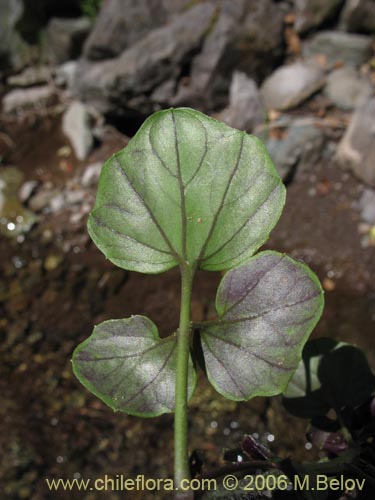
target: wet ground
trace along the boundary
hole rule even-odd
[[[22,238],[0,235],[0,343],[1,363],[0,392],[2,399],[0,410],[0,477],[3,498],[21,498],[30,499],[67,498],[66,492],[48,492],[43,478],[92,478],[121,474],[133,477],[141,473],[148,477],[172,477],[172,414],[146,420],[113,412],[84,389],[72,375],[70,358],[74,347],[91,333],[93,325],[110,318],[126,317],[132,314],[146,314],[157,324],[162,334],[167,334],[177,326],[179,299],[178,271],[174,270],[159,276],[148,276],[121,271],[108,262],[89,240],[85,228],[86,215],[71,217],[81,209],[77,206],[53,213],[38,212],[39,222]],[[365,350],[371,364],[375,368],[375,286],[374,282],[375,248],[367,244],[361,231],[358,201],[364,188],[356,179],[336,167],[328,151],[320,162],[304,172],[298,172],[288,189],[287,204],[279,224],[272,234],[267,247],[288,253],[307,262],[317,273],[326,290],[326,305],[323,316],[314,334],[355,343]],[[205,450],[209,466],[217,465],[224,447],[236,447],[244,433],[256,433],[281,455],[303,459],[316,458],[318,451],[305,449],[305,423],[286,415],[278,398],[269,399],[257,398],[247,403],[237,403],[225,400],[211,389],[201,374],[197,391],[190,405],[190,446]],[[69,185],[72,191],[84,167],[71,153],[59,156],[58,151],[67,144],[60,132],[59,120],[54,116],[46,118],[29,118],[24,124],[3,122],[2,158],[5,165],[16,165],[25,180],[36,179],[40,184],[50,183],[59,192]],[[212,313],[215,293],[221,275],[214,273],[202,273],[197,277],[192,306],[194,320],[201,320]],[[126,138],[110,129],[87,163],[99,162],[126,144]],[[101,499],[100,493],[69,493],[69,498]],[[87,189],[87,203],[92,203],[95,189]],[[124,498],[122,494],[107,493],[104,498]],[[148,498],[145,494],[132,493],[131,498]]]

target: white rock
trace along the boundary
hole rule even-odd
[[[356,109],[349,126],[344,136],[339,144],[336,156],[337,162],[344,168],[348,168],[360,179],[371,186],[375,186],[375,97],[368,100]]]
[[[78,65],[78,61],[68,61],[57,67],[56,72],[56,84],[60,86],[64,86],[70,89],[73,87],[74,80],[77,72]]]
[[[72,146],[76,156],[80,160],[84,160],[88,155],[92,149],[93,145],[93,137],[90,125],[90,115],[85,106],[79,101],[74,101],[63,115],[62,126],[63,132],[69,140]]]
[[[96,185],[98,181],[100,173],[102,169],[103,164],[100,162],[99,162],[92,164],[87,166],[87,167],[82,177],[81,182],[83,187],[91,187]]]
[[[279,68],[266,79],[261,88],[261,93],[268,109],[281,110],[286,110],[297,106],[321,88],[325,82],[325,77],[324,72],[321,67],[311,62],[297,62],[292,64]]]
[[[23,203],[27,202],[35,191],[37,187],[39,184],[39,182],[35,180],[31,180],[23,183],[18,193],[20,201]]]
[[[30,108],[40,107],[44,107],[52,103],[55,97],[55,92],[53,88],[49,86],[39,86],[25,89],[15,89],[6,94],[3,99],[3,109],[4,113],[9,113]]]

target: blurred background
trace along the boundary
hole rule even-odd
[[[104,160],[125,146],[148,115],[162,108],[185,106],[196,108],[237,128],[256,134],[264,141],[287,187],[287,202],[283,215],[266,246],[307,262],[318,275],[326,292],[326,308],[313,336],[325,336],[356,344],[365,350],[373,370],[375,366],[375,62],[374,55],[375,9],[373,0],[64,0],[0,0],[0,374],[0,474],[2,498],[40,499],[66,498],[67,492],[47,492],[44,477],[93,478],[105,475],[172,477],[172,414],[145,420],[113,412],[84,389],[72,375],[70,358],[74,347],[91,333],[94,324],[107,319],[145,313],[157,324],[162,334],[168,334],[177,327],[179,304],[179,279],[177,269],[156,277],[125,272],[108,263],[87,236],[86,220],[94,201],[98,177]],[[306,423],[287,415],[278,398],[256,398],[246,403],[229,402],[218,395],[201,376],[189,410],[191,449],[202,448],[209,466],[219,464],[223,448],[236,447],[244,434],[254,434],[280,455],[309,460],[319,456],[319,450],[306,444]],[[219,273],[199,273],[193,295],[193,319],[200,321],[212,314]],[[101,495],[92,492],[69,497],[95,499]],[[107,498],[121,498],[121,493],[105,493]],[[131,498],[148,498],[144,492]]]

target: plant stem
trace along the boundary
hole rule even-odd
[[[175,402],[174,437],[175,456],[174,463],[174,474],[176,488],[180,485],[181,481],[185,479],[190,479],[189,463],[188,459],[187,420],[188,378],[188,369],[190,338],[190,315],[191,299],[193,276],[194,273],[188,263],[181,266],[181,293],[180,316],[179,327],[177,337],[177,358],[176,379]],[[176,498],[191,498],[191,494],[188,491],[183,494],[179,494]]]

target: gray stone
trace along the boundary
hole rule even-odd
[[[366,188],[363,192],[359,201],[359,206],[361,213],[361,219],[365,222],[374,226],[375,222],[375,190]]]
[[[256,84],[254,80],[249,78],[243,73],[235,71],[233,75],[232,82],[230,88],[230,94],[229,107],[222,111],[220,115],[220,119],[229,125],[235,128],[251,132],[257,126],[264,122],[266,113]]]
[[[128,0],[107,0],[103,4],[93,29],[85,44],[84,51],[85,57],[94,60],[106,59],[116,57],[128,47],[145,36],[148,32],[164,23],[166,20],[165,10],[161,8],[159,0],[140,1]]]
[[[349,126],[344,136],[339,144],[336,157],[337,162],[344,168],[349,169],[361,180],[373,187],[375,186],[375,97],[364,103],[356,109]]]
[[[42,188],[35,193],[31,198],[29,202],[29,208],[35,212],[39,212],[43,211],[50,210],[50,204],[54,199],[59,197],[61,193],[56,189],[52,189]]]
[[[6,94],[3,98],[3,111],[6,113],[10,113],[18,111],[25,110],[32,108],[45,107],[53,103],[56,98],[55,90],[50,86],[37,86],[25,89],[15,89]]]
[[[310,62],[294,62],[296,63],[281,67],[265,80],[261,88],[261,93],[268,109],[285,110],[295,107],[321,88],[325,82],[325,77],[324,72],[321,67]]]
[[[0,70],[18,70],[22,68],[28,60],[30,55],[28,46],[23,40],[15,29],[17,21],[21,18],[23,11],[23,4],[22,0],[0,0]]]
[[[72,103],[63,115],[62,126],[63,133],[67,136],[72,146],[76,156],[80,160],[84,160],[92,150],[93,144],[93,138],[91,130],[91,117],[85,105],[78,101]]]
[[[81,180],[81,183],[83,187],[92,187],[96,185],[98,181],[103,165],[101,162],[96,162],[96,163],[88,165],[85,170]]]
[[[91,29],[91,20],[85,17],[81,18],[72,19],[54,18],[49,21],[46,32],[45,41],[45,48],[49,61],[53,64],[60,64],[69,60],[79,58],[83,44]]]
[[[339,28],[345,31],[372,34],[375,32],[375,6],[373,0],[347,0],[344,8],[341,14],[339,24]]]
[[[185,104],[194,105],[207,110],[225,106],[227,102],[228,90],[230,83],[230,76],[235,68],[253,77],[259,83],[278,63],[282,54],[283,26],[283,15],[279,7],[269,0],[259,2],[258,0],[238,1],[225,0],[220,3],[220,12],[218,17],[204,41],[201,52],[193,59],[189,85],[182,83],[178,93],[172,104],[177,105]]]
[[[369,98],[373,91],[371,83],[366,79],[361,77],[355,69],[351,67],[343,67],[333,71],[327,78],[327,82],[324,91],[328,98],[339,108],[346,110],[353,110],[363,101]]]
[[[297,168],[299,173],[307,168],[311,168],[321,155],[323,149],[324,137],[323,130],[312,125],[306,125],[303,120],[297,121],[288,127],[285,132],[285,136],[281,139],[267,139],[266,146],[271,156],[280,175],[284,180],[291,176]]]
[[[152,102],[162,104],[166,104],[170,102],[175,93],[176,83],[176,79],[170,79],[163,82],[162,84],[155,88],[150,97]]]
[[[10,76],[7,79],[7,84],[12,87],[29,87],[44,84],[49,82],[52,78],[52,73],[51,69],[47,66],[42,65],[40,66],[32,66],[27,68],[20,73],[16,75]]]
[[[190,9],[185,13],[177,16],[170,25],[154,30],[116,58],[95,63],[85,62],[79,66],[76,84],[77,91],[82,98],[89,102],[101,112],[118,112],[120,106],[128,105],[130,99],[152,91],[165,80],[176,78],[180,72],[180,65],[192,51],[198,49],[204,36],[211,24],[216,8],[208,2],[204,2]]]
[[[303,44],[302,48],[302,52],[304,56],[324,55],[327,59],[328,63],[333,64],[339,62],[355,67],[359,66],[365,62],[371,57],[372,49],[372,38],[369,36],[345,33],[334,31],[322,31],[314,36]]]
[[[338,12],[343,3],[344,0],[295,0],[295,7],[296,17],[294,26],[296,31],[299,33],[304,33],[319,26],[326,21],[332,19]]]

